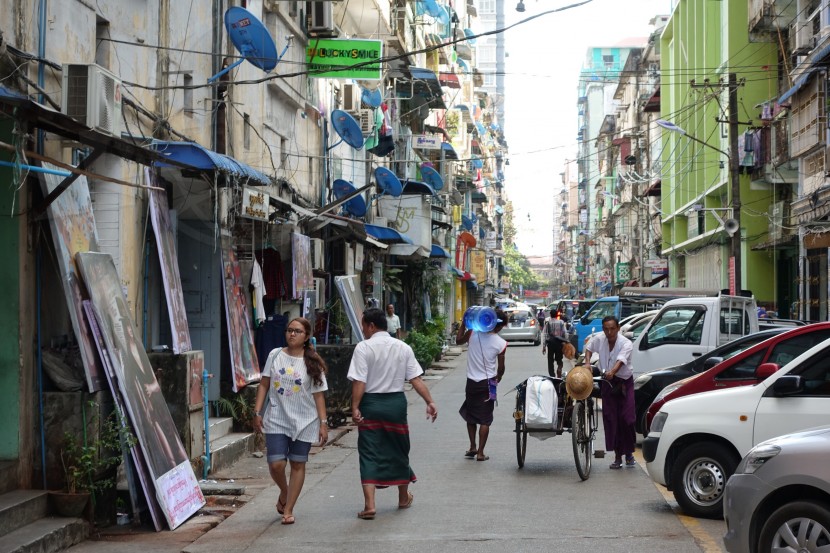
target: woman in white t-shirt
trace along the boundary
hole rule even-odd
[[[475,457],[477,461],[485,461],[489,459],[484,451],[493,417],[495,401],[490,399],[489,379],[494,378],[496,382],[500,382],[505,370],[505,355],[507,342],[497,334],[506,325],[507,317],[502,310],[496,308],[497,325],[491,332],[477,332],[466,328],[463,318],[456,337],[457,345],[469,343],[467,354],[467,380],[465,390],[465,400],[458,413],[466,420],[470,446],[464,456],[470,459]]]
[[[277,510],[282,517],[282,524],[294,524],[293,510],[302,488],[305,476],[305,467],[312,443],[316,441],[325,444],[328,438],[324,393],[327,389],[325,362],[311,346],[311,325],[307,319],[298,317],[289,322],[286,332],[287,347],[272,350],[265,364],[256,399],[254,425],[256,430],[265,434],[269,469],[272,478],[280,489]],[[286,478],[286,463],[290,463],[290,478]]]

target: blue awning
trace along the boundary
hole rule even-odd
[[[382,242],[387,243],[394,244],[398,243],[413,244],[413,240],[406,235],[394,229],[370,224],[365,224],[365,230],[368,235]]]
[[[485,127],[484,126],[481,122],[476,122],[475,125],[477,130],[480,137],[484,137],[487,132]]]
[[[418,95],[426,99],[431,108],[436,109],[447,109],[443,99],[443,91],[438,77],[433,71],[423,68],[409,66],[409,72],[413,81],[413,94]]]
[[[250,184],[267,186],[273,183],[269,177],[253,168],[228,156],[220,154],[193,142],[165,141],[156,141],[151,144],[151,148],[155,150],[160,154],[172,160],[189,165],[197,169],[208,171],[219,171],[240,179],[246,179],[253,182]],[[156,162],[156,167],[172,167],[174,166],[161,162]]]
[[[441,143],[441,147],[444,153],[445,159],[452,160],[458,160],[458,155],[450,143],[446,142]]]
[[[457,60],[457,64],[462,68],[465,73],[470,73],[470,69],[468,64],[462,58],[458,58]]]
[[[468,28],[464,28],[463,31],[465,36],[470,40],[466,41],[471,45],[475,45],[476,41],[475,37],[476,35],[472,30]]]
[[[483,161],[479,158],[477,156],[473,156],[471,159],[471,164],[474,169],[482,169],[483,167]]]
[[[403,188],[402,195],[414,195],[418,194],[435,196],[435,190],[427,183],[411,179],[402,179]]]
[[[456,276],[459,277],[463,277],[465,273],[454,266],[449,266],[449,271],[453,273],[455,277]]]
[[[778,104],[783,104],[789,99],[803,86],[809,81],[813,74],[813,73],[822,68],[816,67],[812,67],[805,72],[801,77],[797,79],[793,86],[782,95],[777,101]]]
[[[433,258],[450,258],[450,255],[447,250],[440,246],[435,244],[433,244],[431,248],[430,257]]]

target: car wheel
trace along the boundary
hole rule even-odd
[[[533,343],[534,346],[539,346],[541,343],[541,338],[542,337],[538,336],[537,337]]]
[[[795,501],[777,508],[762,526],[757,551],[786,551],[813,552],[826,550],[830,545],[830,509],[824,504],[812,501]]]
[[[706,442],[691,445],[682,450],[674,463],[671,474],[671,482],[674,496],[684,513],[691,516],[716,519],[722,518],[723,493],[728,479],[733,473],[739,461],[726,447],[716,443]]]

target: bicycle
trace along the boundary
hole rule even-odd
[[[520,469],[524,466],[526,454],[528,433],[554,433],[559,436],[567,431],[571,433],[574,458],[577,472],[582,481],[587,480],[590,474],[594,449],[593,445],[598,427],[596,400],[600,395],[601,377],[593,377],[593,392],[585,399],[575,400],[568,394],[564,378],[538,375],[534,378],[541,378],[551,381],[558,396],[562,401],[557,403],[557,413],[556,424],[548,429],[527,427],[525,405],[528,379],[517,385],[516,406],[514,414],[515,424],[517,461]]]

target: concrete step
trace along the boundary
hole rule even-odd
[[[89,524],[82,519],[72,518],[47,517],[38,520],[24,526],[2,537],[2,553],[53,553],[65,550],[85,540],[89,535]]]
[[[47,515],[48,509],[48,492],[40,490],[13,490],[0,496],[0,536],[4,536]]]
[[[255,444],[255,437],[253,433],[231,433],[216,440],[212,439],[210,443],[211,449],[211,463],[210,472],[211,474],[227,468],[248,453],[253,452]]]
[[[213,441],[228,435],[233,432],[233,418],[229,417],[209,417],[209,426],[210,440]]]

